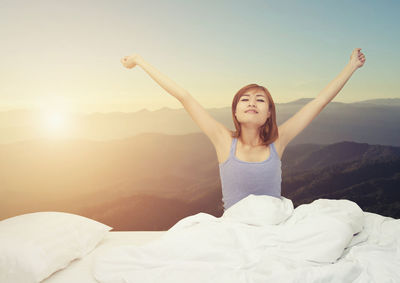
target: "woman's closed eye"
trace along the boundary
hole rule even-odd
[[[247,101],[249,99],[243,99],[240,101]],[[265,102],[263,101],[265,100],[260,99],[258,100],[257,101]]]

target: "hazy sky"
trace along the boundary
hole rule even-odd
[[[0,110],[35,107],[63,107],[82,112],[136,111],[142,108],[153,110],[164,107],[181,108],[181,104],[152,80],[141,68],[127,69],[121,65],[120,58],[137,52],[147,61],[191,93],[206,108],[231,106],[233,96],[243,86],[250,83],[257,83],[266,87],[277,103],[292,101],[304,97],[315,97],[346,65],[354,48],[361,48],[366,57],[366,64],[356,71],[334,101],[350,102],[378,98],[400,98],[399,87],[399,22],[396,18],[400,9],[399,1],[340,0],[324,1],[317,0],[289,1],[188,1],[184,0],[154,1],[69,1],[53,0],[37,1],[0,0],[0,57]]]

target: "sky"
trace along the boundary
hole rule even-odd
[[[142,68],[125,69],[119,60],[125,55],[139,54],[149,63],[186,90],[206,108],[230,107],[235,93],[246,84],[256,83],[267,87],[276,103],[283,103],[306,97],[313,98],[343,70],[355,48],[361,48],[366,58],[364,66],[357,70],[333,101],[346,103],[379,98],[400,98],[398,76],[400,38],[398,34],[400,23],[396,16],[400,7],[399,1],[342,0],[328,1],[313,0],[291,1],[245,1],[211,0],[193,1],[177,0],[161,1],[43,0],[30,1],[14,0],[0,0],[0,99],[0,110],[61,108],[77,112],[133,112],[144,108],[155,110],[165,107],[182,108],[181,103],[164,90]]]

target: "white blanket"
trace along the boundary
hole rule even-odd
[[[283,197],[279,199],[274,197],[249,195],[225,211],[220,218],[204,213],[199,213],[180,220],[159,239],[142,246],[121,246],[104,251],[94,259],[93,275],[101,283],[166,282],[230,282],[278,282],[400,282],[400,220],[362,211],[356,203],[348,200],[339,200],[319,199],[309,204],[303,204],[294,209],[292,201]]]

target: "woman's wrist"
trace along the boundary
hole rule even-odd
[[[135,64],[139,65],[140,67],[141,65],[144,61],[144,59],[139,55],[135,55],[134,60]]]
[[[352,72],[356,71],[359,67],[350,61],[350,63],[349,61],[347,65],[348,67]]]

